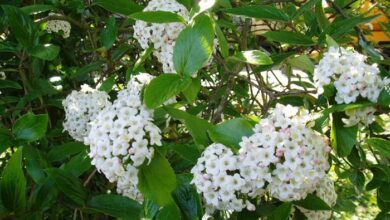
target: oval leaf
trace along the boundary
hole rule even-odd
[[[367,145],[368,144],[378,151],[380,155],[382,155],[390,158],[390,141],[384,139],[378,138],[370,138],[366,140]]]
[[[16,139],[24,140],[29,141],[35,141],[41,139],[45,134],[47,129],[48,121],[49,119],[47,114],[35,115],[32,113],[28,113],[23,116],[17,120],[13,126],[12,131]]]
[[[215,126],[211,128],[208,132],[211,139],[214,142],[223,144],[233,149],[237,149],[239,148],[239,144],[244,136],[248,137],[249,136],[253,134],[252,126],[248,120],[241,118],[237,118],[222,123]]]
[[[48,44],[46,45],[38,45],[33,48],[29,51],[30,55],[38,58],[44,60],[50,60],[48,61],[55,59],[59,53],[60,49],[58,46]]]
[[[231,59],[246,63],[252,64],[255,65],[268,65],[273,63],[272,59],[266,54],[264,52],[257,50],[250,50],[248,51],[243,51],[236,54],[235,56],[231,57]]]
[[[152,109],[157,107],[161,105],[166,101],[176,95],[181,91],[187,88],[191,83],[191,79],[187,77],[182,77],[176,74],[163,74],[153,79],[148,85],[145,89],[144,96],[144,102],[147,107]]]
[[[55,184],[60,191],[62,191],[65,196],[69,198],[77,204],[80,205],[84,205],[87,198],[87,193],[79,180],[71,174],[66,171],[56,168],[50,168],[52,169],[47,169],[46,171],[51,179],[55,182]]]
[[[136,220],[140,219],[141,205],[137,202],[127,197],[116,195],[108,194],[99,195],[92,198],[87,202],[87,208],[92,210],[106,214],[117,218],[121,218],[129,220]]]
[[[0,187],[1,191],[0,192],[2,203],[9,211],[18,213],[18,211],[21,212],[25,208],[26,204],[26,180],[23,171],[22,166],[23,168],[22,161],[22,148],[19,148],[12,156],[8,162],[2,174],[0,182]]]
[[[308,194],[306,198],[302,200],[298,201],[294,201],[294,204],[309,210],[329,210],[331,209],[328,204],[321,199],[315,195],[312,194]]]
[[[208,61],[211,55],[212,51],[214,36],[214,29],[213,24],[210,18],[204,15],[198,16],[193,27],[188,27],[182,31],[176,41],[174,49],[173,60],[175,69],[179,74],[183,74],[191,76],[195,75],[198,70]]]
[[[140,168],[138,173],[139,181],[138,187],[144,196],[155,202],[161,206],[169,205],[172,201],[172,197],[171,194],[176,187],[176,177],[174,171],[170,165],[167,159],[161,155],[158,151],[155,151],[154,157],[149,165],[144,165]]]

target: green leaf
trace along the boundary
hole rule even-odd
[[[206,11],[211,9],[216,4],[216,0],[199,0],[201,1],[197,1],[197,2],[193,7],[190,13],[190,17],[193,18],[194,18],[200,14]]]
[[[194,26],[185,28],[180,34],[176,41],[174,49],[173,60],[175,69],[177,73],[192,76],[196,75],[197,71],[205,65],[209,59],[212,53],[213,44],[214,36],[214,29],[212,20],[208,17],[204,15],[201,15],[196,18]]]
[[[373,19],[377,17],[378,16],[372,16],[368,17],[354,17],[336,21],[330,24],[330,26],[326,29],[325,33],[333,37],[333,38],[337,38],[340,37],[349,32],[355,27],[360,24],[369,22]]]
[[[0,42],[0,52],[4,52],[17,53],[19,51],[16,44],[12,42]]]
[[[256,65],[268,65],[273,63],[272,59],[266,54],[264,52],[257,50],[251,50],[247,51],[242,51],[238,52],[235,56],[229,57],[230,59],[235,60],[242,62],[251,64]]]
[[[267,219],[270,220],[285,220],[289,219],[289,218],[291,211],[292,207],[292,203],[288,202],[285,202],[276,208]]]
[[[46,170],[50,178],[54,181],[56,186],[65,196],[69,198],[74,202],[79,205],[84,205],[86,201],[87,197],[87,193],[79,180],[71,174],[66,171],[56,168],[51,168]]]
[[[17,39],[20,44],[26,48],[30,48],[37,45],[38,43],[38,33],[35,25],[29,17],[21,10],[20,9],[13,6],[7,5],[2,5],[3,10],[8,20],[8,24],[11,28],[12,34]]]
[[[141,205],[137,202],[127,197],[122,196],[118,195],[108,194],[101,194],[103,195],[98,195],[91,198],[87,203],[87,208],[94,211],[103,213],[109,215],[113,217],[120,218],[128,220],[136,220],[140,219]]]
[[[45,178],[46,177],[44,172],[43,169],[47,167],[47,162],[43,155],[42,155],[41,151],[38,150],[38,148],[31,146],[24,146],[23,149],[23,155],[25,159],[25,165],[27,172],[31,177],[34,181],[36,183],[40,184],[44,182]]]
[[[143,11],[141,12],[134,13],[129,16],[129,18],[136,20],[141,20],[150,23],[168,23],[177,22],[186,23],[185,19],[178,14],[173,12],[167,11]]]
[[[85,173],[87,171],[92,167],[91,162],[91,158],[88,156],[86,151],[82,151],[71,159],[68,163],[64,164],[63,169],[71,174],[76,177],[78,177]]]
[[[315,8],[315,15],[317,22],[321,28],[322,30],[326,30],[330,24],[328,19],[325,14],[322,4],[322,1],[320,1],[316,3]]]
[[[196,99],[201,88],[201,82],[200,78],[196,78],[194,79],[193,79],[190,85],[184,90],[183,89],[183,93],[186,98],[189,102],[194,102]]]
[[[137,4],[130,0],[95,0],[93,4],[99,5],[100,6],[109,11],[126,15],[129,15],[136,12],[142,11],[143,7]]]
[[[383,211],[379,213],[378,214],[375,218],[375,220],[389,220],[390,218],[390,213],[385,213],[387,212]]]
[[[175,200],[177,204],[181,210],[184,218],[182,219],[201,219],[202,215],[203,215],[202,208],[201,200],[199,195],[193,185],[190,183],[192,179],[192,175],[182,174],[178,175],[177,176],[178,185],[177,187],[173,194]]]
[[[36,115],[32,113],[27,113],[17,120],[13,126],[12,131],[16,139],[28,141],[35,141],[40,139],[45,136],[46,130],[47,130],[48,122],[49,119],[47,114],[44,114]]]
[[[8,162],[3,171],[0,182],[0,187],[1,191],[0,192],[2,203],[9,211],[18,213],[23,211],[26,206],[26,180],[23,171],[22,166],[23,168],[22,161],[22,148],[18,148],[11,158]]]
[[[169,205],[172,201],[171,193],[173,192],[176,187],[176,177],[174,171],[170,165],[167,159],[161,155],[158,151],[155,151],[154,157],[148,166],[147,164],[140,167],[138,175],[139,179],[138,187],[142,194],[147,198],[155,202],[161,206]]]
[[[8,129],[2,128],[0,128],[0,154],[1,154],[9,148],[7,147],[11,147],[14,141],[11,133]]]
[[[379,152],[379,155],[383,156],[388,157],[390,158],[390,141],[388,140],[383,139],[379,138],[368,138],[370,139],[366,139],[366,143],[373,147],[373,148]]]
[[[207,132],[213,125],[211,124],[207,121],[185,112],[172,108],[165,107],[164,109],[174,118],[180,120],[186,127],[190,133],[192,137],[193,137],[196,144],[206,147],[210,144],[210,140],[207,134]]]
[[[390,210],[390,202],[387,202],[382,199],[381,198],[379,195],[379,193],[377,193],[377,203],[378,207],[383,211],[381,212],[389,212]],[[389,220],[387,219],[382,219],[385,220]]]
[[[341,198],[340,195],[337,199],[335,206],[334,205],[333,210],[341,212],[340,211],[354,212],[356,207],[356,205],[349,199]]]
[[[115,84],[115,80],[116,76],[114,75],[111,76],[102,82],[101,86],[99,87],[99,91],[103,91],[107,93],[109,93],[112,89]]]
[[[156,220],[167,220],[172,219],[179,220],[181,219],[181,215],[179,207],[176,204],[172,199],[172,202],[165,206],[159,211],[157,215]]]
[[[301,33],[288,31],[269,31],[263,34],[268,40],[273,41],[284,43],[287,43],[293,45],[298,45],[309,46],[314,44],[314,43],[310,37],[305,35]]]
[[[46,60],[50,61],[55,59],[58,55],[60,51],[60,49],[58,46],[50,44],[48,44],[42,45],[40,44],[29,50],[29,54],[34,57],[44,60]]]
[[[227,57],[229,56],[229,46],[226,38],[219,25],[215,21],[215,29],[218,40],[218,44],[221,52],[222,57],[226,58]]]
[[[161,105],[166,101],[185,89],[190,85],[191,81],[190,77],[182,77],[176,74],[163,74],[153,79],[146,87],[144,93],[144,102],[147,107],[152,109],[157,107]]]
[[[378,189],[378,197],[385,202],[390,202],[390,190],[389,183],[382,183],[382,184]]]
[[[199,149],[193,144],[173,144],[172,148],[174,152],[175,152],[185,159],[189,161],[194,165],[196,164],[198,158],[200,157],[201,153]]]
[[[95,61],[77,69],[77,70],[73,75],[72,73],[71,78],[75,79],[80,78],[86,77],[86,75],[94,71],[99,71],[101,69],[101,65],[105,62],[99,61]]]
[[[383,89],[382,90],[378,98],[378,99],[377,103],[383,106],[389,106],[390,104],[390,87],[388,86]]]
[[[309,210],[331,210],[331,209],[328,204],[321,199],[315,195],[311,194],[308,194],[306,198],[302,200],[293,202],[294,204]]]
[[[314,72],[314,65],[310,58],[306,55],[301,55],[291,58],[289,58],[288,61],[292,66],[308,72],[308,73],[313,74]]]
[[[100,35],[100,37],[102,44],[105,48],[110,49],[113,45],[116,39],[117,34],[118,32],[118,28],[116,25],[116,21],[114,16],[111,16],[107,21],[105,28],[102,31]]]
[[[333,118],[331,132],[331,141],[333,148],[337,150],[336,151],[338,155],[344,157],[349,155],[354,145],[356,144],[357,140],[357,133],[358,129],[357,126],[349,127],[344,127],[344,125],[342,121],[341,122],[341,117],[339,113],[335,113],[334,115],[333,113]]]
[[[238,118],[227,121],[226,121],[211,128],[208,132],[211,139],[214,142],[223,144],[233,149],[239,149],[239,144],[242,140],[243,137],[248,137],[253,134],[253,128],[251,124],[248,120],[241,118]]]
[[[292,19],[294,19],[299,16],[303,14],[303,13],[312,9],[317,3],[318,2],[322,2],[319,0],[310,0],[308,1],[298,8],[298,10],[292,15]]]
[[[60,161],[65,159],[74,154],[76,154],[82,151],[86,151],[87,149],[87,145],[86,147],[83,143],[77,142],[69,142],[55,147],[51,149],[47,155],[48,160],[52,162],[55,161]]]
[[[267,20],[284,21],[289,21],[289,19],[288,15],[283,12],[283,11],[273,6],[267,5],[258,5],[256,6],[248,6],[237,8],[225,9],[224,11],[229,14],[243,16],[254,18]]]
[[[364,174],[361,171],[355,170],[350,173],[349,178],[352,184],[360,191],[362,191],[365,183],[365,178]]]
[[[153,52],[154,48],[153,46],[149,46],[146,50],[145,49],[137,60],[133,67],[132,71],[135,72],[140,68],[142,63],[144,63],[145,60],[149,57],[152,52]]]
[[[22,89],[22,88],[17,82],[9,80],[0,80],[0,89],[12,88],[13,89]]]
[[[37,4],[33,4],[35,5],[30,5],[22,7],[21,10],[25,13],[31,15],[41,13],[46,11],[55,10],[55,7],[51,6],[53,5]]]
[[[332,106],[332,107],[326,109],[321,113],[326,116],[332,113],[339,112],[343,112],[349,110],[362,108],[372,106],[374,105],[374,103],[368,102],[359,102],[361,103],[343,104],[337,104]]]
[[[337,43],[331,36],[327,35],[326,36],[326,42],[328,47],[339,47],[339,45]]]

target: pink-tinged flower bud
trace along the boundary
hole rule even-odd
[[[278,149],[276,152],[276,156],[278,157],[282,157],[284,154],[284,149]]]

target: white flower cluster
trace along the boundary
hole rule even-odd
[[[241,174],[250,185],[249,196],[254,197],[263,195],[265,189],[269,190],[270,194],[274,197],[282,201],[290,201],[303,199],[310,193],[314,191],[314,186],[326,175],[325,171],[330,168],[327,160],[330,149],[325,138],[306,126],[306,124],[310,118],[306,111],[298,115],[299,111],[298,107],[286,106],[277,104],[274,110],[267,118],[263,119],[255,126],[253,135],[249,137],[244,137],[240,145],[241,147],[239,153],[241,168]]]
[[[161,140],[160,129],[152,122],[153,111],[147,108],[141,101],[140,93],[145,84],[149,82],[152,77],[148,74],[142,74],[132,77],[128,84],[126,89],[119,92],[117,98],[112,105],[103,109],[94,122],[87,138],[85,138],[85,143],[91,146],[89,155],[92,159],[92,164],[95,165],[99,172],[102,172],[110,182],[117,182],[117,192],[138,201],[142,201],[142,196],[136,187],[138,183],[138,167],[145,162],[150,162],[154,153],[154,149],[152,145],[161,145]]]
[[[134,26],[134,36],[139,42],[142,48],[145,49],[149,47],[148,43],[152,43],[154,47],[154,54],[162,65],[164,73],[175,73],[173,62],[173,51],[175,43],[181,31],[185,28],[185,24],[177,22],[173,23],[149,23],[139,20],[137,20]],[[182,17],[187,21],[189,20],[189,12],[185,7],[174,0],[151,0],[148,4],[144,9],[144,11],[167,11],[171,12],[176,13]]]
[[[370,65],[366,63],[366,56],[352,50],[348,50],[341,48],[331,47],[324,55],[315,69],[314,74],[314,80],[319,93],[323,93],[325,86],[333,82],[337,91],[335,99],[338,104],[344,103],[348,104],[356,101],[359,96],[366,98],[372,102],[377,102],[377,99],[382,89],[389,83],[389,79],[382,79],[379,74],[379,70],[376,64]]]
[[[90,88],[88,85],[82,85],[80,91],[72,91],[62,102],[65,112],[65,119],[63,124],[64,130],[68,131],[68,132],[72,138],[79,141],[83,141],[88,134],[91,127],[91,123],[97,116],[102,109],[111,104],[107,93]]]
[[[333,207],[336,203],[337,199],[337,195],[334,188],[334,184],[332,180],[331,179],[326,177],[322,179],[316,188],[316,196],[323,200],[326,203],[331,207]],[[332,216],[332,212],[330,211],[320,211],[308,210],[304,208],[300,207],[297,208],[309,219],[307,220],[327,220],[331,218]]]
[[[259,198],[268,192],[274,197],[282,201],[291,201],[304,199],[308,193],[314,192],[316,187],[326,176],[326,172],[329,168],[328,155],[331,149],[328,145],[327,140],[306,125],[310,118],[309,114],[304,111],[300,112],[297,107],[288,106],[277,104],[273,112],[267,118],[263,119],[255,126],[253,135],[243,138],[240,144],[239,155],[234,155],[230,149],[221,144],[213,144],[207,147],[191,171],[194,175],[192,182],[197,188],[198,193],[202,194],[209,214],[215,210],[231,210],[240,211],[245,207],[249,210],[254,210],[255,206],[245,198]]]
[[[361,125],[367,126],[374,122],[375,121],[375,117],[374,112],[375,114],[376,110],[374,107],[364,107],[366,108],[361,108],[346,110],[346,115],[350,118],[343,118],[342,121],[344,122],[345,126],[346,127],[350,127],[358,124]]]
[[[46,24],[46,29],[48,33],[60,33],[61,30],[62,32],[63,39],[64,38],[68,38],[70,35],[71,29],[71,25],[68,21],[60,20],[48,20]],[[49,16],[53,15],[57,15],[58,14],[50,13],[49,12]]]
[[[206,213],[213,213],[215,209],[228,211],[229,210],[241,211],[245,207],[253,211],[255,206],[248,201],[244,202],[242,195],[247,192],[248,188],[243,178],[239,173],[238,157],[228,148],[221,144],[212,144],[207,147],[198,160],[196,165],[192,168],[191,172],[194,176],[194,177],[191,183],[195,185],[198,193],[203,195],[203,198],[206,204]]]

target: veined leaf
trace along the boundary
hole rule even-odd
[[[293,45],[298,45],[309,46],[314,44],[314,43],[311,38],[303,34],[297,32],[285,31],[269,31],[263,34],[268,40],[273,41],[284,43],[287,43]]]
[[[152,109],[157,107],[161,105],[166,101],[185,89],[191,84],[191,78],[187,77],[183,77],[176,74],[164,74],[155,78],[149,83],[145,89],[144,96],[144,102],[146,106]]]
[[[288,21],[289,19],[288,15],[286,14],[281,10],[276,8],[276,7],[268,5],[259,5],[255,6],[248,6],[237,8],[225,9],[224,11],[229,14],[243,16],[260,19],[270,20],[283,21]]]

